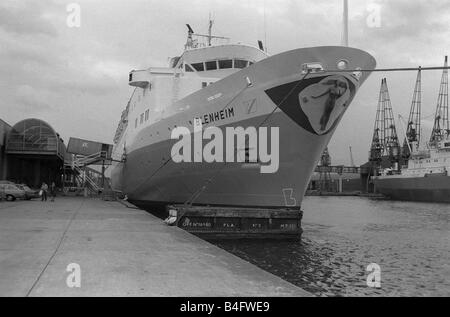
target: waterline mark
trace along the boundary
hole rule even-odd
[[[171,139],[179,140],[173,146],[171,152],[172,160],[176,163],[184,162],[189,163],[193,162],[198,163],[204,162],[209,163],[254,163],[260,165],[260,172],[264,174],[276,173],[279,168],[279,127],[273,127],[269,128],[265,127],[249,127],[245,128],[241,127],[226,127],[224,134],[221,128],[212,126],[203,130],[201,120],[194,120],[194,130],[193,135],[188,127],[177,127],[171,131]],[[270,130],[270,142],[268,142],[269,134]]]

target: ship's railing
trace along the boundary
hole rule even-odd
[[[202,48],[207,47],[211,45],[217,46],[218,45],[225,45],[230,43],[231,39],[226,37],[212,36],[205,35],[199,34],[192,34],[192,39],[188,40],[188,42],[186,46],[186,49],[191,49]]]

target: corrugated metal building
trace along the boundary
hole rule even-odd
[[[6,140],[6,153],[8,164],[6,178],[17,183],[24,183],[32,187],[39,188],[44,181],[48,184],[55,182],[57,186],[61,185],[66,148],[62,139],[49,124],[39,119],[26,119],[15,124],[11,129]]]
[[[7,123],[1,119],[0,120],[0,180],[5,180],[7,176],[7,164],[6,147],[7,139],[8,135],[11,130],[12,127]]]

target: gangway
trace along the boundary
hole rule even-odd
[[[82,190],[85,196],[87,196],[89,192],[96,195],[104,192],[106,186],[105,173],[106,168],[112,163],[112,145],[93,141],[75,138],[70,138],[67,151],[71,155],[70,160],[66,160],[65,165],[65,171],[68,170],[73,176],[72,185]],[[101,171],[96,170],[93,166],[101,166]]]

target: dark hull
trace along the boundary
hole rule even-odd
[[[376,191],[394,200],[413,201],[429,202],[450,203],[450,176],[434,176],[432,177],[402,178],[384,178],[374,180]]]

